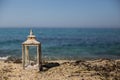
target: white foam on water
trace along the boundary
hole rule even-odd
[[[0,60],[6,60],[11,56],[6,56],[4,57],[0,57]]]

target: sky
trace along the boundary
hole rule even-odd
[[[103,27],[120,27],[120,0],[0,0],[0,27],[98,27],[96,28]]]

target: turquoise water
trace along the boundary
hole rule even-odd
[[[94,28],[31,28],[33,29],[33,33],[36,35],[38,42],[39,40],[42,44],[42,57],[46,59],[72,59],[95,58],[107,58],[120,59],[120,29],[108,28],[110,29],[102,28],[98,28],[100,29]],[[0,57],[9,56],[21,57],[21,43],[26,40],[26,39],[29,34],[29,32],[30,28],[0,28]],[[34,48],[31,48],[31,53],[29,53],[33,56],[36,55],[35,50]]]

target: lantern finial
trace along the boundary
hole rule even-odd
[[[30,31],[30,35],[33,35],[32,28]]]

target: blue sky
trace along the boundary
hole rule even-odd
[[[120,27],[120,1],[118,0],[0,0],[0,27]]]

